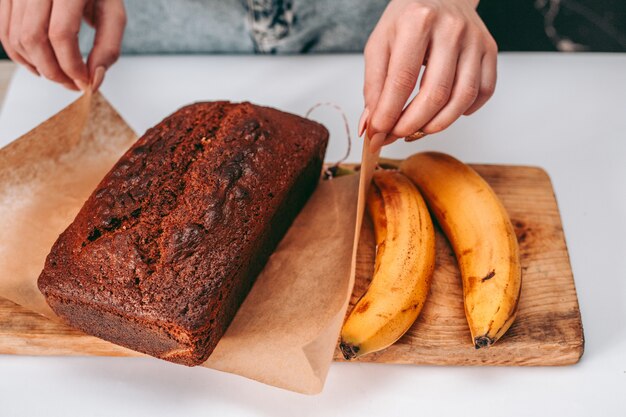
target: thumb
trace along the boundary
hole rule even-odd
[[[96,91],[100,86],[103,80],[105,70],[109,68],[119,57],[121,49],[121,44],[126,22],[126,14],[122,0],[105,0],[95,2],[93,12],[94,26],[96,31],[94,40],[94,44],[87,61],[93,91]]]

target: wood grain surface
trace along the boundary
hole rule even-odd
[[[420,316],[409,332],[395,344],[386,350],[365,356],[357,360],[361,362],[449,365],[564,365],[576,363],[583,353],[584,338],[575,287],[558,209],[549,177],[542,169],[530,167],[486,165],[472,166],[491,184],[510,214],[520,245],[523,274],[523,284],[517,319],[504,337],[490,349],[474,350],[464,313],[460,274],[451,248],[439,229],[437,235],[437,264],[429,297]],[[140,354],[111,344],[49,320],[0,298],[0,353],[31,355],[78,355],[139,356]],[[375,252],[371,223],[365,221],[359,249],[356,283],[351,303],[354,303],[365,290],[371,278]],[[343,360],[337,349],[334,360]]]

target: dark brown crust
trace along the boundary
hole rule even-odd
[[[38,283],[52,309],[70,324],[88,333],[141,352],[174,362],[192,366],[204,362],[217,344],[271,253],[315,187],[318,179],[328,138],[327,130],[315,122],[276,110],[245,103],[214,102],[194,104],[181,109],[147,132],[120,160],[101,182],[72,223],[54,244]]]

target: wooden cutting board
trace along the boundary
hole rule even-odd
[[[506,207],[514,224],[520,245],[523,274],[523,284],[517,319],[504,337],[490,349],[474,350],[464,314],[460,274],[452,251],[441,231],[437,231],[437,263],[430,294],[422,313],[411,329],[395,344],[386,350],[359,358],[359,362],[450,365],[564,365],[576,363],[583,353],[584,341],[581,318],[570,264],[557,204],[548,175],[540,168],[514,166],[472,165],[490,183]],[[61,324],[52,322],[9,301],[0,298],[0,353],[27,355],[78,355],[139,356],[140,354],[87,335]],[[356,283],[351,302],[352,305],[366,289],[372,274],[375,250],[371,223],[366,219],[359,248]],[[338,349],[334,360],[343,360]]]

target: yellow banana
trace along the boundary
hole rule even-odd
[[[507,212],[492,189],[481,176],[468,166],[448,155],[434,152],[426,152],[413,155],[401,163],[400,170],[417,185],[454,249],[462,276],[465,311],[475,349],[491,346],[508,330],[515,318],[521,287],[521,269],[517,238]]]
[[[428,293],[435,263],[435,239],[433,225],[426,205],[417,188],[403,175],[397,171],[376,171],[367,197],[367,206],[374,225],[377,247],[374,275],[369,287],[357,303],[346,320],[342,328],[340,347],[345,358],[349,359],[386,348],[399,339],[411,326],[421,311]]]

